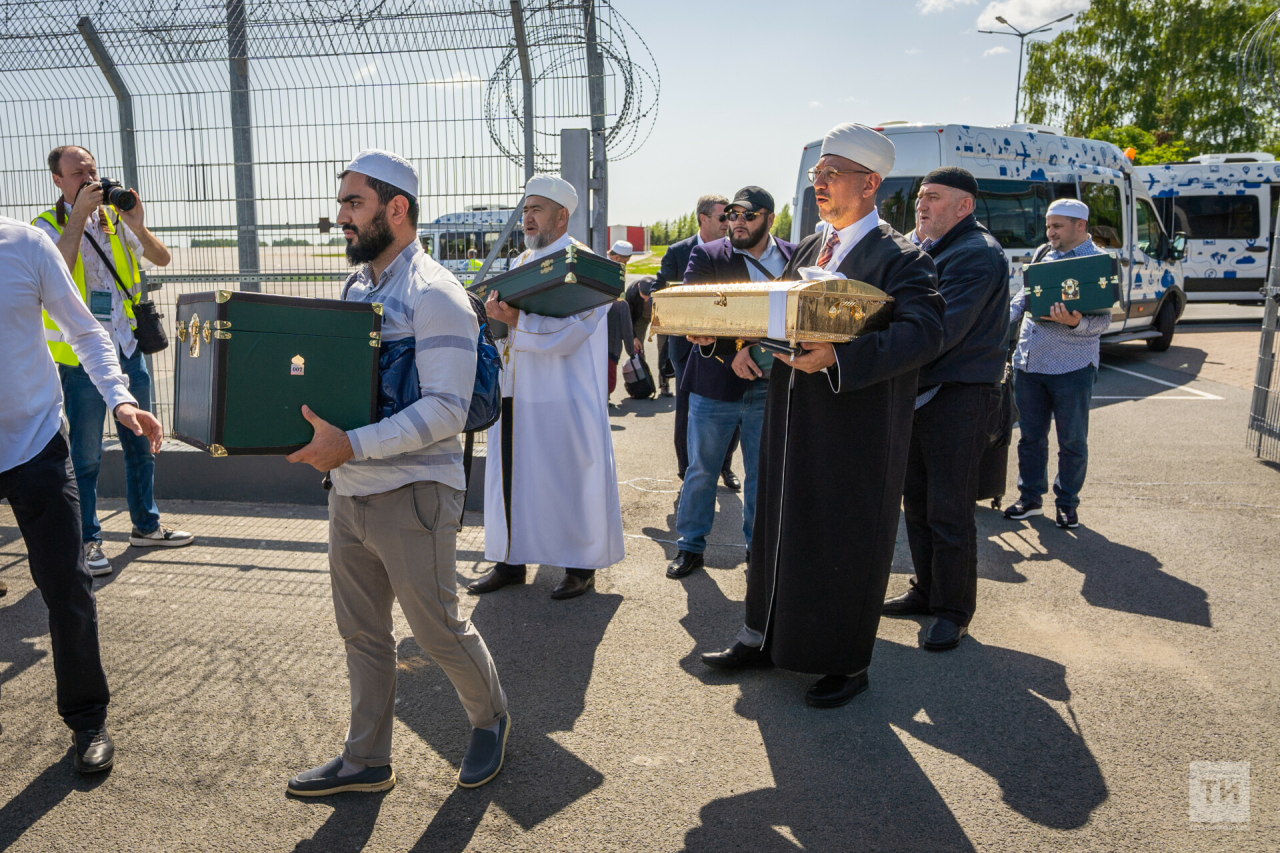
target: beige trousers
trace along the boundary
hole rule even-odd
[[[473,727],[490,727],[506,714],[506,698],[487,647],[472,623],[458,614],[454,552],[465,493],[436,482],[419,482],[380,494],[352,498],[329,492],[329,566],[337,626],[346,646],[351,698],[351,722],[342,758],[360,767],[390,764],[397,670],[396,641],[393,632],[392,603],[398,600],[418,644],[450,678]]]

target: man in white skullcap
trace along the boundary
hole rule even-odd
[[[1068,311],[1062,302],[1052,306],[1049,317],[1035,318],[1026,314],[1026,290],[1020,290],[1011,301],[1010,322],[1022,322],[1013,361],[1015,372],[1015,398],[1019,412],[1020,437],[1018,447],[1020,499],[1005,510],[1005,518],[1019,520],[1044,514],[1042,499],[1048,488],[1048,432],[1051,417],[1056,427],[1059,448],[1058,474],[1053,483],[1056,508],[1056,523],[1059,528],[1078,528],[1079,493],[1083,485],[1087,467],[1087,438],[1089,409],[1100,360],[1099,340],[1110,324],[1110,315],[1083,315],[1077,311]],[[1088,232],[1089,207],[1081,201],[1069,197],[1052,202],[1046,213],[1046,242],[1035,251],[1032,263],[1101,254]]]
[[[502,417],[489,429],[485,492],[485,552],[496,564],[487,575],[467,587],[472,594],[485,594],[511,584],[525,584],[528,563],[564,567],[566,575],[550,595],[555,599],[577,598],[595,585],[595,571],[621,561],[625,555],[611,431],[608,421],[608,305],[563,318],[535,315],[510,307],[491,292],[485,307],[489,316],[508,325],[508,336],[499,346],[507,360],[502,375]],[[569,218],[579,202],[573,186],[553,175],[537,175],[528,180],[523,208],[523,229],[527,249],[514,260],[512,268],[535,262],[575,244],[578,251],[590,251],[567,234]]]
[[[760,447],[760,465],[743,626],[732,648],[701,656],[707,665],[723,669],[776,666],[823,676],[805,694],[807,704],[825,709],[842,705],[864,690],[895,546],[919,369],[937,356],[942,345],[944,304],[931,258],[877,216],[875,193],[895,162],[891,140],[864,125],[843,124],[827,133],[818,163],[810,173],[823,229],[798,243],[781,279],[798,280],[803,268],[817,267],[871,284],[893,296],[893,316],[887,328],[841,344],[805,343],[803,356],[775,359],[770,376]]]
[[[348,263],[360,266],[343,287],[343,300],[381,303],[383,347],[412,341],[418,380],[417,397],[395,401],[395,413],[373,424],[344,432],[303,406],[303,414],[316,429],[312,442],[287,458],[330,473],[328,554],[337,627],[345,643],[351,695],[351,721],[342,755],[292,778],[287,790],[298,796],[322,796],[346,791],[383,792],[396,784],[390,761],[395,716],[397,657],[391,606],[398,600],[416,641],[448,677],[461,700],[473,729],[457,780],[462,787],[482,786],[500,771],[509,727],[506,698],[488,649],[471,621],[458,615],[455,550],[466,491],[459,434],[465,425],[475,381],[479,322],[458,279],[424,252],[417,238],[418,175],[411,163],[392,153],[373,149],[360,152],[340,175],[338,223],[346,239]]]

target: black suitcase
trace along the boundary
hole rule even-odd
[[[1014,397],[1013,368],[1006,364],[1005,376],[1001,386],[1001,398],[996,425],[993,431],[992,442],[983,454],[979,467],[978,500],[990,500],[991,508],[999,510],[1006,490],[1009,457],[1013,425],[1018,421],[1018,413]]]
[[[648,399],[653,397],[656,392],[656,387],[652,376],[642,355],[635,355],[622,363],[625,390],[632,399]]]

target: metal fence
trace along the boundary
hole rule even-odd
[[[592,132],[592,217],[605,222],[607,160],[626,156],[644,142],[657,112],[658,78],[650,53],[624,19],[603,0],[522,3],[512,0],[213,0],[0,0],[0,214],[28,221],[58,198],[44,160],[57,145],[76,144],[93,151],[101,174],[139,188],[148,227],[172,249],[171,265],[146,271],[148,286],[171,328],[178,294],[238,287],[299,296],[334,297],[348,272],[340,230],[334,229],[336,176],[353,154],[367,146],[391,149],[411,160],[421,173],[420,235],[436,259],[461,272],[470,247],[484,258],[521,195],[527,173],[560,169],[560,131],[581,126]],[[157,414],[171,425],[173,347],[152,358]],[[511,240],[493,252],[503,258],[522,248]]]

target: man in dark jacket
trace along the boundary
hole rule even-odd
[[[689,462],[677,515],[678,553],[667,569],[668,578],[681,578],[702,567],[707,535],[715,519],[716,483],[736,429],[742,441],[745,482],[742,492],[745,541],[750,554],[760,442],[772,356],[738,339],[709,337],[689,339],[698,345],[691,353],[679,387],[689,400],[688,431]],[[730,236],[693,248],[684,280],[687,284],[735,283],[778,280],[793,252],[793,245],[771,236],[775,206],[771,195],[757,186],[741,189],[726,209],[730,222]]]
[[[699,197],[696,208],[699,231],[691,237],[671,245],[663,256],[655,291],[683,281],[693,247],[725,237],[728,229],[725,207],[729,200],[721,195],[710,194]],[[667,376],[674,376],[676,385],[675,442],[679,477],[683,480],[688,465],[687,438],[688,394],[680,391],[681,379],[692,345],[689,341],[682,337],[660,336],[658,343],[660,352],[666,350],[672,373],[661,373],[661,396],[672,396],[667,390]],[[722,469],[722,477],[727,487],[737,491],[740,486],[731,468],[732,455],[740,440],[735,432]]]
[[[938,272],[939,289],[946,302],[942,354],[921,370],[906,470],[903,507],[915,575],[907,592],[884,603],[885,616],[933,615],[935,619],[924,635],[923,648],[940,652],[956,647],[966,632],[976,606],[977,556],[975,510],[980,462],[994,430],[1007,349],[1008,262],[1000,245],[973,215],[978,185],[968,170],[946,166],[927,175],[918,193],[916,229],[912,237],[933,260]]]

